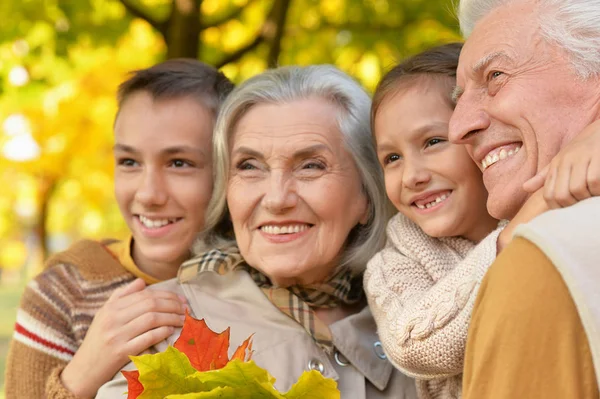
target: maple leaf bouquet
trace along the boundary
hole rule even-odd
[[[208,399],[212,398],[233,399],[255,398],[300,399],[340,399],[340,393],[334,380],[324,377],[317,371],[304,372],[287,393],[280,393],[274,386],[275,378],[251,360],[252,350],[252,336],[248,337],[237,349],[231,358],[228,357],[229,341],[229,328],[220,333],[216,333],[207,326],[204,320],[197,320],[187,314],[184,325],[179,337],[173,346],[169,346],[165,352],[130,357],[138,370],[122,371],[128,383],[128,399]]]

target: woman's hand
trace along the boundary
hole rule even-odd
[[[78,397],[85,398],[93,398],[101,385],[110,380],[119,369],[129,362],[128,355],[136,355],[170,336],[176,327],[182,326],[187,303],[185,299],[172,292],[145,290],[145,282],[141,279],[137,279],[131,283],[115,291],[97,313],[81,346],[61,374],[61,379],[65,387]]]
[[[534,192],[543,186],[544,198],[551,209],[556,208],[567,207],[587,198],[600,195],[600,120],[589,125],[557,154],[548,166],[535,176],[524,184],[523,188],[529,192]]]

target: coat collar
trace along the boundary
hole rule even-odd
[[[376,333],[376,325],[369,309],[366,306],[362,311],[338,321],[330,325],[334,344],[337,350],[379,390],[384,390],[389,382],[393,371],[393,367],[383,352],[379,339]]]

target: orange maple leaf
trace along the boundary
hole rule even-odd
[[[128,394],[127,399],[135,399],[142,393],[144,389],[143,385],[139,381],[139,370],[128,371],[124,370],[120,372],[125,376],[128,384]]]
[[[186,315],[183,328],[179,337],[173,346],[177,349],[185,354],[194,368],[199,371],[205,371],[223,368],[230,360],[228,355],[230,332],[229,328],[220,333],[216,333],[208,327],[203,319],[199,320],[195,319],[186,312]],[[238,359],[242,361],[249,360],[251,356],[251,341],[252,335],[247,340],[243,342],[233,355],[232,359]],[[248,358],[246,359],[246,351]]]
[[[247,361],[251,360],[252,354],[253,353],[252,348],[252,338],[254,334],[253,334],[247,338],[236,350],[232,356],[230,360],[237,359],[241,361]]]

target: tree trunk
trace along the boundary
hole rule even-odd
[[[278,65],[278,59],[281,52],[281,44],[285,31],[287,14],[292,0],[275,0],[270,20],[267,22],[274,24],[272,33],[270,31],[269,50],[267,62],[269,68],[276,68]]]
[[[197,59],[200,52],[200,34],[201,30],[200,11],[201,0],[174,0],[171,14],[166,24],[165,38],[167,47],[167,59],[184,57]]]
[[[49,213],[49,204],[56,187],[56,179],[45,176],[40,179],[40,184],[39,203],[40,205],[38,217],[38,222],[35,228],[35,232],[42,256],[43,261],[47,260],[49,256],[48,241],[47,224]]]

